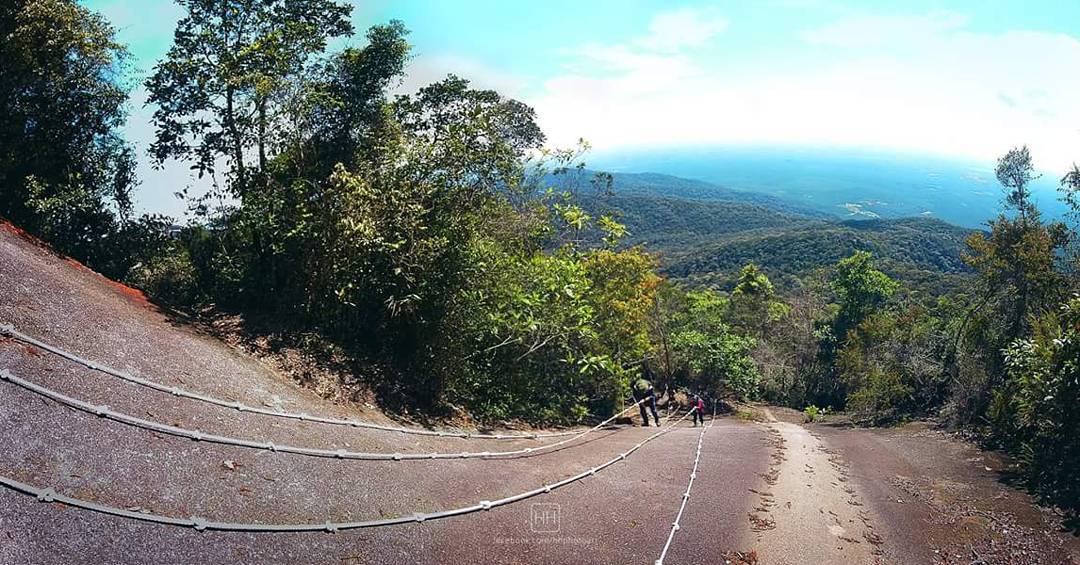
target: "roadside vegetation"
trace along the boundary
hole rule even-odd
[[[1027,148],[1011,149],[997,164],[1004,209],[984,230],[967,235],[962,266],[946,261],[940,279],[884,273],[867,250],[847,251],[827,269],[781,269],[782,291],[755,262],[728,269],[730,254],[709,264],[728,271],[675,283],[661,275],[657,253],[632,241],[619,213],[632,214],[609,175],[584,170],[584,147],[548,149],[531,107],[451,75],[410,95],[392,95],[410,60],[407,28],[398,21],[370,28],[360,46],[331,52],[327,45],[352,34],[348,6],[335,0],[185,1],[172,48],[146,80],[157,135],[148,156],[157,165],[176,160],[190,166],[210,190],[182,195],[193,219],[174,234],[166,229],[174,219],[133,215],[135,153],[121,135],[128,95],[125,51],[108,22],[70,0],[13,0],[0,10],[0,215],[110,277],[129,283],[178,310],[227,312],[279,321],[283,330],[317,335],[359,362],[381,402],[437,414],[459,407],[481,421],[520,419],[540,424],[568,424],[611,413],[630,396],[630,384],[645,376],[661,391],[686,390],[774,402],[804,409],[808,420],[844,410],[860,423],[880,425],[928,415],[979,432],[989,442],[1018,455],[1039,490],[1075,510],[1080,497],[1079,335],[1080,329],[1075,223],[1080,217],[1080,169],[1062,179],[1062,195],[1076,213],[1069,223],[1044,221],[1029,195],[1034,169]],[[814,229],[808,223],[766,265],[795,265]],[[942,262],[942,255],[908,240],[900,247],[927,266]],[[956,230],[934,224],[945,242]]]

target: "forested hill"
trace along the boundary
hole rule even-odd
[[[787,199],[759,192],[732,189],[708,182],[655,173],[613,173],[613,186],[619,196],[643,196],[653,198],[657,196],[664,196],[685,199],[718,202],[735,202],[760,206],[776,211],[820,218],[830,218],[834,216],[813,208],[805,206]]]
[[[674,252],[665,262],[665,270],[672,276],[698,283],[726,285],[735,279],[742,265],[755,262],[784,286],[792,286],[797,278],[831,265],[859,250],[869,251],[878,258],[881,269],[891,276],[936,294],[948,289],[947,279],[967,271],[960,258],[967,231],[936,220],[903,219],[835,222],[809,222],[791,225],[782,229],[750,230],[725,237],[703,238],[695,245],[682,252]]]
[[[760,192],[733,189],[713,183],[663,174],[662,173],[611,173],[611,186],[617,196],[624,198],[642,197],[650,200],[662,197],[703,202],[751,205],[768,209],[777,213],[796,215],[807,218],[837,218],[838,216],[801,204],[789,199]],[[586,187],[597,174],[595,170],[583,169],[562,175],[548,174],[542,184],[559,190],[570,189],[579,196],[589,198],[591,193]]]
[[[585,206],[594,212],[615,210],[631,232],[628,243],[646,243],[649,249],[660,253],[663,270],[671,277],[699,284],[731,286],[742,266],[752,262],[761,266],[780,286],[793,287],[798,280],[859,250],[871,251],[885,272],[935,294],[945,290],[953,279],[967,272],[961,258],[965,238],[972,231],[937,220],[922,218],[847,220],[807,209],[773,196],[732,190],[707,183],[656,174],[615,174],[612,197],[584,195]]]

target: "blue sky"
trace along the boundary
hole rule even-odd
[[[723,2],[688,2],[616,0],[470,1],[373,0],[355,2],[354,22],[359,30],[395,17],[408,25],[416,55],[402,90],[411,90],[454,72],[533,105],[552,144],[565,146],[584,136],[599,151],[699,145],[806,145],[926,153],[987,161],[1017,144],[1029,143],[1040,166],[1055,175],[1080,156],[1080,1],[883,2],[812,0],[774,0]],[[84,4],[110,18],[135,56],[135,79],[144,75],[168,48],[180,9],[166,0],[84,0]],[[155,172],[144,165],[139,202],[144,209],[178,212],[182,208],[170,195],[190,181],[182,165]],[[136,88],[127,134],[143,150],[152,134],[143,92]]]

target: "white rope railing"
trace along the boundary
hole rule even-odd
[[[636,407],[636,403],[596,425],[573,436],[554,443],[508,451],[437,453],[409,453],[355,452],[342,449],[334,450],[303,447],[248,440],[191,430],[133,416],[115,411],[106,405],[98,405],[74,398],[49,388],[23,379],[6,370],[0,370],[0,380],[6,381],[60,403],[85,412],[143,429],[194,440],[255,449],[317,457],[342,459],[390,461],[448,459],[511,459],[545,453],[574,441],[607,425],[617,418]]]
[[[346,426],[407,434],[472,439],[508,440],[513,439],[534,439],[575,435],[579,431],[549,432],[518,434],[486,434],[458,431],[442,431],[384,425],[353,419],[334,418],[272,410],[260,407],[246,405],[237,401],[230,401],[194,392],[178,387],[172,387],[118,370],[101,363],[87,359],[18,331],[11,324],[0,324],[0,335],[5,335],[67,359],[91,369],[158,391],[223,407],[260,415],[333,425]]]
[[[376,527],[409,523],[417,523],[487,510],[548,493],[567,485],[593,475],[626,458],[650,441],[669,432],[692,412],[688,413],[605,463],[554,483],[507,497],[490,501],[484,500],[472,505],[449,510],[426,513],[417,513],[391,518],[362,521],[289,524],[271,524],[224,522],[214,521],[199,517],[179,518],[150,513],[138,512],[84,500],[58,493],[53,488],[38,488],[5,476],[0,476],[0,484],[14,490],[34,497],[39,501],[49,503],[59,503],[78,508],[139,521],[193,528],[200,531],[209,530],[254,532],[293,532],[316,531],[334,532],[351,529]]]
[[[693,468],[688,483],[686,491],[683,493],[681,505],[673,523],[666,542],[662,549],[659,558],[655,561],[655,565],[663,565],[664,561],[672,543],[676,532],[681,529],[680,521],[690,496],[693,483],[696,477],[703,445],[703,438],[706,431],[711,428],[715,419],[715,403],[714,410],[708,426],[703,425],[698,440],[696,453]]]

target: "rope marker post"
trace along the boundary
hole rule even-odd
[[[325,449],[286,445],[278,445],[273,442],[259,442],[203,432],[199,430],[190,430],[118,412],[104,405],[96,405],[64,394],[18,377],[5,370],[3,380],[67,406],[104,418],[135,427],[170,435],[199,441],[315,457],[362,460],[393,461],[443,459],[510,459],[549,453],[554,449],[566,445],[600,429],[636,406],[632,405],[602,422],[571,437],[537,447],[493,452],[425,453],[356,452],[339,449]]]
[[[680,521],[686,506],[689,500],[693,483],[697,476],[697,472],[703,447],[703,438],[707,430],[712,427],[715,417],[715,403],[712,417],[708,426],[702,426],[702,430],[699,434],[693,468],[691,472],[686,491],[683,493],[681,505],[673,523],[666,542],[658,558],[653,565],[663,565],[665,559],[675,536],[675,533],[681,529]],[[696,409],[696,406],[691,412]]]
[[[392,518],[347,522],[336,522],[325,520],[319,522],[295,524],[282,524],[219,522],[195,516],[187,518],[177,518],[152,513],[136,512],[56,493],[52,488],[40,488],[0,475],[0,485],[33,497],[43,502],[56,503],[109,515],[145,522],[193,528],[197,531],[286,532],[333,532],[354,529],[379,527],[409,523],[416,523],[488,510],[551,492],[556,489],[591,476],[593,470],[600,471],[617,462],[621,457],[615,457],[601,465],[552,484],[504,498],[493,500],[455,509],[426,513],[413,513]],[[622,454],[623,458],[630,455],[652,440],[673,430],[677,424],[692,413],[688,413],[649,436]]]
[[[37,339],[19,331],[10,324],[0,324],[0,335],[4,335],[56,355],[83,366],[153,390],[237,410],[266,416],[321,423],[331,425],[349,426],[415,435],[440,436],[451,436],[471,440],[475,439],[506,440],[535,439],[572,436],[578,431],[508,434],[477,434],[468,432],[431,430],[384,425],[352,419],[346,419],[315,416],[304,413],[294,413],[266,409],[261,407],[244,405],[237,401],[226,400],[166,385],[121,371],[98,362],[86,359],[61,348]]]

